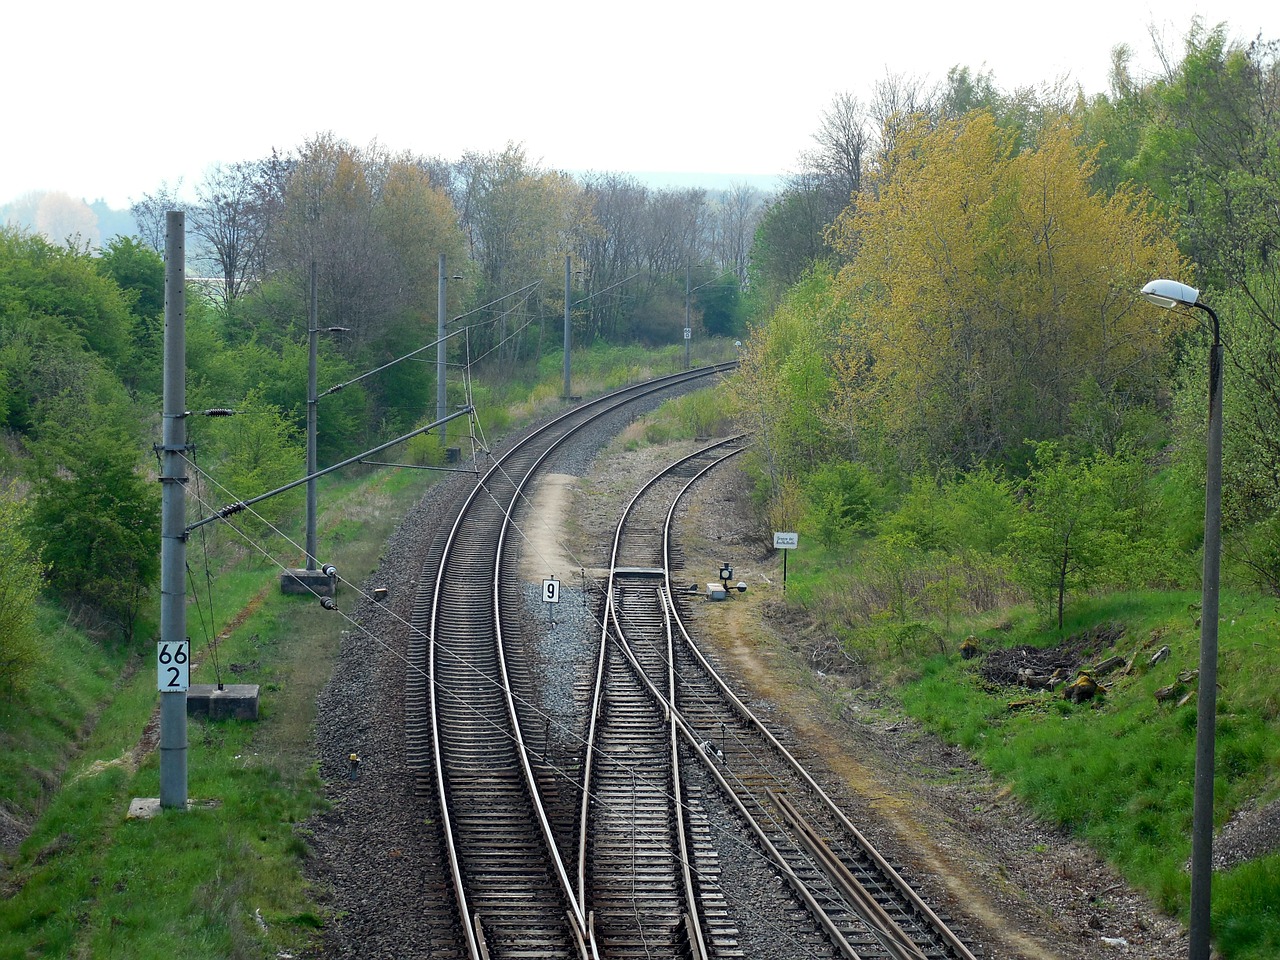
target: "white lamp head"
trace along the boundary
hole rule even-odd
[[[1198,301],[1198,290],[1189,286],[1176,281],[1165,279],[1157,279],[1146,284],[1141,291],[1143,297],[1156,304],[1166,308],[1177,306],[1195,306]]]

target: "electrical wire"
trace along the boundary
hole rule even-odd
[[[436,683],[435,692],[472,714],[497,735],[505,738],[519,748],[520,742],[507,728],[486,715],[465,698]],[[430,683],[429,675],[388,643],[341,610],[334,608],[352,627]],[[512,690],[513,697],[533,717],[542,719],[549,729],[552,725],[570,742],[585,743],[581,735]],[[665,794],[670,802],[684,806],[693,813],[683,799],[671,796],[660,783],[655,783],[642,771],[617,757],[600,755],[604,759]],[[726,843],[736,847],[747,856],[761,859],[773,869],[774,865],[758,849],[724,827],[711,825],[713,832],[719,833]],[[251,536],[237,526],[228,518],[221,518],[224,523],[282,571],[288,569]],[[530,752],[540,765],[574,787],[580,786],[571,772],[551,762],[545,754]],[[471,672],[482,681],[500,687],[499,682],[445,647],[439,647],[440,652]],[[687,863],[688,867],[710,889],[721,890],[715,877],[703,876],[696,863]],[[250,508],[253,515],[276,534],[297,548],[297,544]],[[420,637],[426,637],[409,622],[388,610],[392,617]],[[356,585],[339,577],[340,582],[352,587],[362,599],[377,602]],[[605,798],[592,794],[591,798],[607,811],[616,812]],[[677,850],[667,847],[674,861],[682,862]],[[225,490],[214,478],[204,474],[213,485]],[[758,916],[763,923],[771,923],[768,917]],[[189,460],[193,470],[199,469]]]

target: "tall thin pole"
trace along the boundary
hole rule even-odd
[[[1210,946],[1214,781],[1221,531],[1223,353],[1218,318],[1210,308],[1198,302],[1194,305],[1209,313],[1213,321],[1214,341],[1210,357],[1210,405],[1207,444],[1207,466],[1200,655],[1197,701],[1197,721],[1193,811],[1189,960],[1209,960]]]
[[[685,368],[689,370],[691,365],[690,354],[691,330],[690,323],[690,298],[691,294],[690,285],[690,267],[687,260],[686,267],[685,314],[685,320],[683,333],[685,345]]]
[[[309,357],[307,405],[307,430],[306,473],[309,478],[306,487],[306,570],[313,571],[317,569],[317,489],[315,475],[317,471],[317,410],[318,406],[317,387],[318,326],[317,271],[316,263],[313,258],[310,265],[309,284]]]
[[[566,254],[565,259],[564,284],[564,315],[563,348],[564,352],[563,365],[563,397],[568,400],[572,395],[571,383],[571,256]]]
[[[180,644],[186,639],[185,537],[185,471],[183,462],[186,446],[185,413],[185,215],[180,211],[166,212],[162,450],[161,465],[162,500],[161,509],[161,643]],[[187,808],[187,735],[186,690],[161,692],[160,735],[160,805],[165,808]]]
[[[436,421],[445,421],[447,410],[446,373],[447,350],[445,337],[446,317],[446,254],[440,253],[438,259],[438,312],[437,335],[437,388]],[[440,439],[442,447],[447,445],[447,426],[442,422],[440,428]]]

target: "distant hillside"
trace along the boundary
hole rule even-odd
[[[131,236],[137,231],[135,223],[130,211],[112,209],[101,198],[90,203],[58,191],[35,191],[23,195],[6,204],[0,205],[0,223],[15,226],[42,235],[51,242],[59,244],[72,240],[98,248],[117,235]]]
[[[764,193],[772,193],[782,189],[782,175],[705,173],[687,172],[632,172],[628,174],[651,188],[702,188],[712,191],[720,191],[744,184],[754,187]],[[576,172],[574,176],[583,176],[583,172]]]

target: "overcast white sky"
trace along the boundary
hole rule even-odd
[[[455,159],[465,150],[500,150],[508,140],[523,143],[530,158],[554,169],[773,175],[793,169],[832,96],[845,89],[866,99],[887,71],[941,80],[953,64],[991,70],[1004,90],[1068,76],[1091,94],[1105,90],[1111,47],[1126,42],[1142,68],[1155,66],[1149,27],[1153,23],[1177,52],[1193,16],[1227,24],[1236,39],[1280,39],[1280,5],[1271,0],[1082,0],[1042,3],[868,2],[797,0],[760,5],[722,0],[655,0],[634,4],[586,0],[429,3],[216,0],[196,5],[165,0],[7,2],[0,14],[0,204],[31,190],[56,190],[119,207],[182,177],[188,189],[211,163],[258,159],[275,147],[287,152],[321,130],[362,146],[375,139],[388,148]]]

